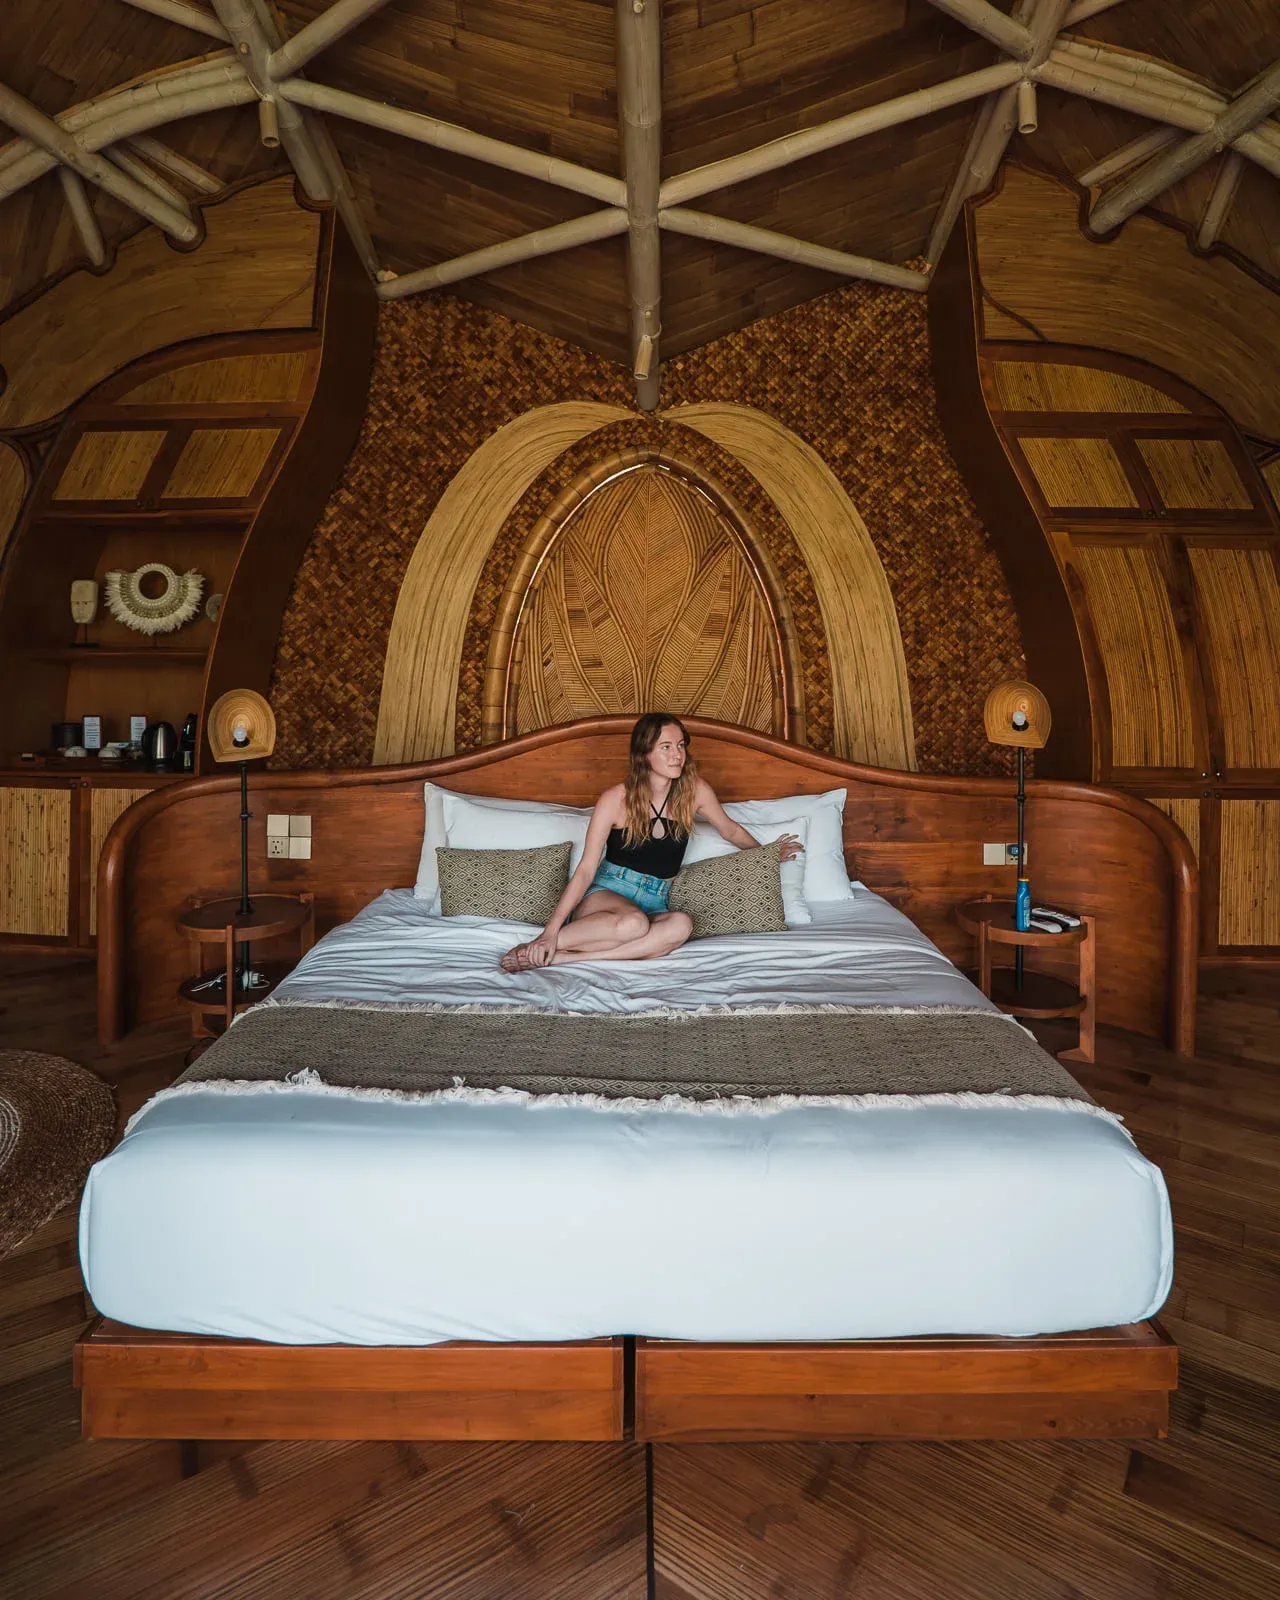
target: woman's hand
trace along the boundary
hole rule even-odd
[[[793,860],[803,852],[804,846],[797,835],[785,834],[778,841],[781,847],[780,852],[780,862],[786,862]]]
[[[558,931],[548,928],[526,947],[528,964],[533,968],[541,968],[551,963],[556,952],[558,940]]]

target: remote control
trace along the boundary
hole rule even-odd
[[[1044,906],[1036,906],[1032,908],[1034,916],[1048,917],[1059,921],[1069,928],[1080,927],[1080,918],[1069,913]]]
[[[1059,934],[1066,931],[1061,923],[1033,915],[1029,920],[1029,926],[1034,929],[1055,934]]]

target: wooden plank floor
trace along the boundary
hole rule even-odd
[[[1097,1066],[1077,1070],[1096,1096],[1118,1111],[1169,1180],[1177,1223],[1178,1273],[1164,1320],[1184,1351],[1169,1440],[1131,1448],[1118,1444],[660,1446],[651,1451],[651,1506],[646,1503],[646,1453],[635,1445],[287,1444],[197,1446],[81,1442],[68,1352],[86,1317],[71,1215],[56,1219],[0,1264],[0,1593],[8,1600],[320,1599],[491,1600],[809,1600],[1269,1600],[1280,1592],[1280,981],[1274,966],[1212,970],[1203,977],[1200,1056],[1182,1061],[1143,1041],[1104,1035]],[[84,961],[0,956],[0,1045],[47,1049],[85,1063],[115,1083],[124,1116],[178,1071],[187,1041],[180,1027],[151,1028],[108,1055],[93,1044],[93,971]]]

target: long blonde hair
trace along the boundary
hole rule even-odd
[[[629,766],[625,781],[623,845],[628,849],[635,849],[650,836],[653,792],[650,781],[651,771],[647,759],[659,740],[663,727],[671,725],[678,727],[686,745],[686,761],[680,777],[672,784],[663,809],[663,820],[671,825],[677,837],[687,838],[693,829],[698,775],[696,764],[689,753],[690,737],[679,717],[665,713],[651,712],[638,719],[631,732]]]

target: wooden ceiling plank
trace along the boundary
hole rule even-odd
[[[609,208],[529,233],[411,273],[381,279],[378,285],[379,298],[392,301],[535,257],[547,255],[626,232],[628,228],[628,214],[623,208]]]
[[[1229,149],[1224,155],[1218,171],[1197,232],[1196,244],[1201,250],[1208,250],[1215,243],[1231,209],[1245,166],[1245,160],[1236,149]]]
[[[279,94],[283,98],[494,165],[599,199],[612,206],[625,205],[627,189],[621,180],[556,158],[499,141],[421,113],[407,111],[317,83],[293,78],[279,85]]]
[[[189,213],[178,210],[111,165],[104,157],[86,148],[75,135],[68,133],[56,122],[5,85],[0,84],[0,119],[78,174],[116,197],[180,242],[188,243],[199,237],[199,229]]]
[[[1016,82],[1024,73],[1020,62],[1005,62],[914,92],[818,126],[787,135],[739,155],[698,167],[663,182],[660,202],[664,205],[679,205],[766,171],[790,164],[806,156],[844,144],[869,134],[978,98]]]
[[[226,41],[229,36],[220,22],[207,12],[182,0],[124,0],[133,7],[212,38]]]
[[[1033,54],[1035,43],[1031,32],[1026,26],[990,4],[988,0],[929,0],[935,7],[971,29],[1019,60],[1026,60]]]
[[[660,0],[615,0],[618,104],[625,177],[628,226],[627,282],[630,305],[632,365],[637,405],[643,412],[657,409],[660,388],[661,254],[658,208],[661,170],[662,74],[662,28]]]
[[[1122,0],[1074,0],[1067,13],[1063,26],[1069,28],[1073,27],[1103,12],[1111,9],[1122,2]]]
[[[1233,101],[1208,128],[1179,143],[1113,189],[1093,208],[1088,222],[1092,230],[1102,235],[1111,232],[1137,211],[1211,159],[1214,155],[1267,118],[1280,104],[1280,62],[1276,62]]]
[[[661,210],[658,221],[663,229],[775,257],[846,277],[864,279],[907,290],[924,291],[930,285],[927,274],[811,243],[765,229],[687,208],[674,207]]]
[[[80,176],[68,167],[59,165],[58,174],[68,209],[92,267],[99,268],[106,263],[106,250],[101,231]]]
[[[310,60],[386,4],[388,0],[337,0],[314,20],[280,46],[271,52],[266,61],[267,76],[273,80],[281,80],[301,69]]]

